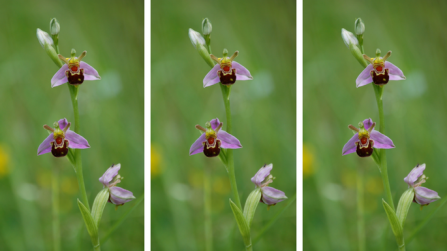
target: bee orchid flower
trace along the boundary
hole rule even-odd
[[[414,197],[413,201],[418,204],[422,206],[426,205],[440,199],[437,192],[427,188],[421,186],[428,178],[422,173],[425,169],[426,165],[424,164],[415,166],[408,175],[408,176],[403,179],[408,184],[409,188],[414,188]]]
[[[360,74],[356,80],[356,84],[357,88],[368,84],[372,82],[377,85],[383,85],[387,84],[389,80],[402,80],[406,79],[402,71],[396,66],[390,62],[386,61],[391,55],[391,51],[387,52],[387,53],[384,57],[380,57],[380,53],[381,53],[379,49],[377,49],[376,54],[376,58],[371,58],[364,54],[363,56],[365,60],[370,63]]]
[[[58,56],[60,60],[61,60],[65,63],[56,73],[51,80],[51,86],[54,87],[61,85],[68,82],[70,84],[76,86],[82,84],[86,80],[97,80],[101,79],[97,71],[91,66],[85,62],[81,61],[86,55],[86,51],[82,52],[82,53],[79,57],[75,57],[76,51],[72,48],[71,54],[71,58],[66,58],[59,54]]]
[[[112,203],[118,206],[122,205],[136,198],[134,197],[132,192],[122,188],[116,186],[123,178],[117,173],[120,169],[120,164],[110,166],[107,170],[98,180],[103,184],[104,188],[109,188],[109,198],[108,202]]]
[[[192,145],[190,149],[190,155],[193,155],[202,152],[208,157],[214,157],[218,156],[220,152],[220,148],[231,149],[241,148],[242,146],[237,138],[221,129],[222,124],[217,118],[206,123],[207,130],[199,125],[195,125],[197,129],[203,132],[203,133]]]
[[[49,126],[44,124],[43,128],[51,132],[49,136],[42,142],[38,148],[37,154],[40,155],[50,152],[52,153],[54,157],[62,157],[66,156],[68,152],[68,148],[79,149],[84,149],[90,147],[87,140],[78,134],[70,130],[69,129],[71,124],[65,118],[54,123],[54,129]]]
[[[274,178],[270,173],[273,167],[273,164],[269,164],[263,166],[255,175],[251,180],[256,186],[256,187],[261,189],[262,196],[260,202],[267,204],[269,206],[275,205],[275,204],[287,199],[287,198],[284,192],[274,188],[267,185],[272,183]]]
[[[237,57],[239,52],[237,51],[230,57],[228,57],[228,50],[224,49],[222,58],[218,58],[213,55],[209,56],[217,63],[208,73],[205,77],[203,81],[204,88],[210,86],[220,82],[224,85],[228,86],[234,84],[236,80],[252,80],[253,78],[250,73],[245,67],[233,60]]]
[[[357,153],[359,157],[366,157],[371,156],[373,152],[373,148],[384,149],[389,149],[395,147],[391,139],[384,135],[378,131],[374,130],[375,124],[371,119],[365,119],[364,121],[359,123],[359,129],[351,125],[348,126],[348,128],[356,132],[354,136],[344,145],[342,152],[343,155],[349,154],[355,152]]]

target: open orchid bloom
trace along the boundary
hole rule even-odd
[[[402,80],[406,79],[402,71],[396,66],[391,63],[386,61],[387,57],[391,56],[391,51],[387,52],[387,53],[384,57],[380,57],[380,53],[381,53],[379,49],[377,49],[376,54],[376,58],[371,58],[366,55],[363,55],[364,59],[370,63],[360,74],[356,80],[356,84],[357,88],[368,84],[373,82],[377,85],[383,85],[387,84],[389,80]]]
[[[221,129],[222,124],[217,118],[206,123],[207,130],[199,125],[195,125],[197,129],[203,132],[203,133],[192,145],[190,149],[190,155],[193,155],[202,152],[208,157],[214,157],[218,156],[220,152],[220,148],[231,149],[241,148],[242,146],[237,138]]]
[[[44,125],[45,129],[52,133],[42,142],[38,148],[37,154],[40,155],[50,152],[56,157],[62,157],[66,156],[68,152],[68,148],[79,149],[84,149],[90,147],[87,140],[78,134],[70,130],[70,123],[64,118],[53,124],[54,128],[49,127],[48,125]]]
[[[424,169],[425,171],[426,164],[416,165],[404,180],[408,185],[410,189],[410,187],[414,189],[414,197],[413,201],[423,206],[440,199],[437,192],[421,186],[428,178],[423,173]]]
[[[230,57],[228,57],[228,50],[224,49],[222,58],[218,58],[213,55],[209,56],[217,63],[208,73],[205,77],[203,81],[204,88],[210,86],[220,82],[225,85],[230,85],[234,84],[236,80],[252,80],[253,78],[250,73],[245,67],[233,60],[238,54],[238,50]]]
[[[269,206],[273,205],[286,199],[285,193],[279,190],[268,186],[268,184],[272,183],[274,178],[270,173],[273,167],[273,164],[267,164],[269,165],[264,165],[255,175],[255,176],[251,178],[251,181],[257,186],[255,187],[261,188],[262,197],[261,198],[260,202],[262,202],[268,205]]]
[[[56,73],[51,80],[51,86],[54,87],[61,85],[68,82],[69,83],[76,86],[82,84],[86,80],[97,80],[101,79],[97,71],[92,67],[86,63],[80,60],[87,55],[85,50],[79,57],[75,57],[76,51],[72,48],[71,58],[66,58],[59,54],[59,59],[65,63]]]
[[[359,129],[351,125],[348,126],[348,128],[356,132],[354,136],[344,145],[342,153],[344,155],[352,153],[357,152],[358,156],[362,157],[366,157],[371,156],[373,152],[373,148],[384,149],[389,149],[395,147],[391,139],[379,132],[374,130],[375,124],[371,119],[365,119],[364,121],[359,123]]]
[[[118,206],[135,199],[133,193],[125,189],[116,186],[123,178],[117,173],[120,169],[120,164],[110,166],[107,170],[98,180],[103,184],[104,188],[109,188],[109,198],[108,202],[112,203]]]

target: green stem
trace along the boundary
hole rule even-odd
[[[211,171],[209,168],[205,168],[204,175],[205,173],[204,180],[204,201],[205,209],[204,207],[205,215],[204,225],[205,235],[205,243],[206,251],[210,251],[212,250],[213,242],[212,230],[211,211],[211,190],[210,186],[211,176]]]
[[[233,149],[227,149],[226,152],[228,172],[233,196],[237,206],[242,210],[242,208],[237,188],[237,184],[236,181],[234,168]],[[231,86],[228,87],[224,85],[220,84],[221,89],[226,111],[227,126],[226,130],[230,135],[232,131],[231,109],[230,106],[230,96]]]
[[[52,217],[53,239],[53,245],[54,251],[59,251],[60,249],[60,231],[59,210],[59,181],[58,183],[59,175],[59,171],[58,169],[55,165],[53,169],[52,180]]]
[[[385,149],[380,149],[380,154],[381,174],[385,192],[387,198],[387,202],[391,207],[395,212],[395,209],[391,192],[388,176],[387,169],[387,165],[386,154]],[[378,106],[379,116],[380,121],[379,122],[379,130],[383,135],[384,133],[384,127],[385,129],[384,122],[383,101],[382,96],[383,92],[383,88],[384,87],[373,84],[373,86],[375,93],[376,101]]]
[[[360,166],[360,168],[357,168],[357,228],[359,241],[358,245],[359,249],[357,250],[362,251],[366,250],[365,249],[365,224],[363,214],[364,216],[364,207],[363,209],[364,201],[364,192],[363,187],[364,175],[363,170]]]
[[[80,149],[75,149],[74,154],[75,169],[79,187],[80,189],[81,194],[81,198],[83,203],[90,212],[90,209],[88,199],[86,192],[84,181],[82,167],[82,158]],[[74,115],[74,132],[78,134],[80,134],[80,126],[77,95],[78,93],[78,87],[67,84],[67,85],[69,89],[73,107]]]

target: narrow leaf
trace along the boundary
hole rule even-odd
[[[398,204],[396,212],[396,215],[403,229],[404,223],[406,218],[410,207],[413,201],[414,197],[414,189],[412,188],[410,188],[404,192],[401,197]]]
[[[382,203],[389,220],[390,223],[398,245],[400,247],[404,246],[403,232],[402,227],[393,209],[382,199]]]
[[[108,188],[105,188],[99,192],[96,197],[94,201],[91,214],[95,223],[96,227],[99,228],[99,222],[101,218],[106,204],[107,204],[109,197],[109,192]]]
[[[262,195],[261,192],[260,188],[256,188],[258,189],[253,190],[248,197],[245,204],[243,214],[249,228],[250,228],[252,220],[253,220],[255,212]]]
[[[230,199],[229,202],[234,215],[245,244],[247,247],[251,245],[250,230],[248,225],[241,210],[237,207],[235,203]]]
[[[92,216],[89,211],[79,199],[78,198],[77,203],[82,215],[89,234],[90,235],[93,246],[95,247],[99,246],[98,230],[96,225],[94,221]]]

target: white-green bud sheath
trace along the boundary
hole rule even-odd
[[[254,215],[256,211],[256,209],[260,201],[262,193],[261,192],[261,188],[257,188],[251,192],[246,201],[244,208],[243,214],[249,227],[251,226],[251,223],[254,217]]]
[[[191,42],[197,50],[199,54],[207,63],[210,67],[214,67],[214,62],[213,62],[207,49],[206,48],[206,44],[205,40],[201,35],[201,34],[197,32],[192,29],[189,29],[189,34],[188,34],[191,41]]]
[[[397,209],[396,211],[396,215],[403,229],[404,223],[406,218],[410,207],[414,199],[414,189],[411,187],[405,191],[402,195],[398,203]]]
[[[107,203],[109,199],[109,189],[107,188],[103,188],[97,195],[94,201],[91,214],[96,225],[99,229],[99,222],[102,216],[105,206]]]

